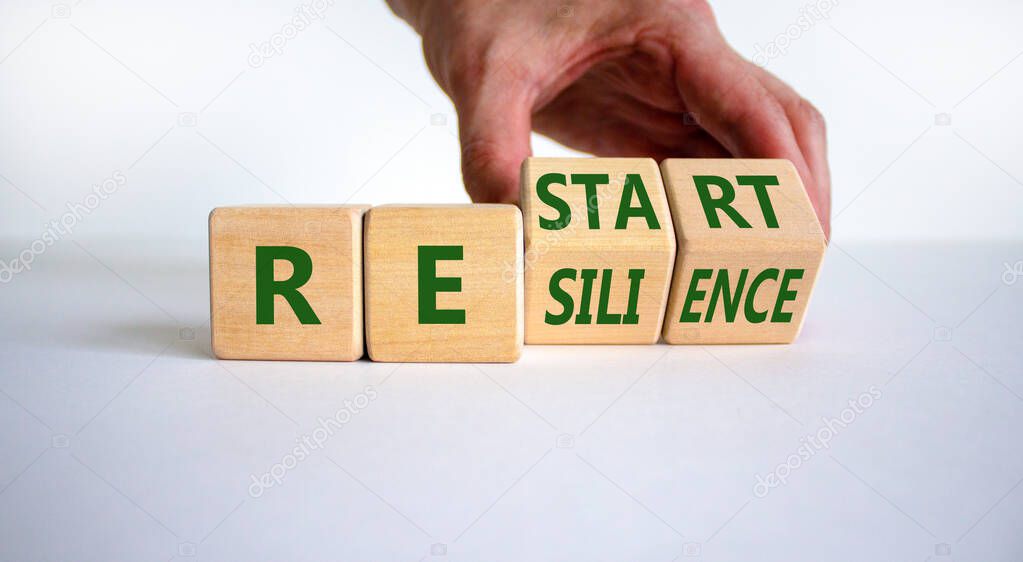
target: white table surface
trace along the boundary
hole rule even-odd
[[[219,362],[209,356],[206,247],[201,240],[179,244],[132,241],[61,241],[0,292],[0,560],[554,560],[898,560],[1023,561],[1023,314],[1023,278],[1002,274],[1023,257],[1023,244],[833,244],[802,335],[795,345],[734,347],[529,347],[514,365],[451,365]],[[252,487],[252,478],[285,461],[303,437],[324,436],[317,422],[345,408],[346,399],[365,406],[269,488]],[[836,425],[826,449],[804,441],[851,412],[850,424]],[[786,476],[784,484],[766,490],[756,482],[774,471]],[[871,404],[855,413],[847,402],[859,398]],[[16,255],[19,246],[8,244],[0,256]]]

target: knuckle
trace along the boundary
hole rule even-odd
[[[452,87],[459,92],[476,91],[483,84],[498,80],[505,83],[523,81],[528,77],[528,68],[525,60],[509,47],[505,41],[493,40],[487,42],[480,48],[473,50],[460,50],[452,55],[449,68]]]
[[[769,94],[753,76],[747,74],[740,83],[736,84],[726,93],[721,97],[718,113],[722,122],[730,128],[738,128],[751,119],[759,117],[768,119],[772,123],[784,120],[784,112],[778,104],[777,100]]]
[[[676,0],[676,2],[681,8],[692,11],[694,14],[710,16],[714,14],[711,6],[709,0]]]
[[[684,25],[694,23],[704,25],[716,25],[713,9],[709,0],[653,0],[645,7],[647,12],[654,15],[655,20],[662,23],[671,22]]]
[[[795,112],[799,119],[813,130],[819,132],[824,132],[826,129],[826,121],[824,116],[820,110],[807,100],[803,98],[799,98],[795,104]]]

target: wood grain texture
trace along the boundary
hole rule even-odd
[[[679,243],[679,250],[664,325],[664,340],[673,344],[788,343],[794,341],[801,329],[826,246],[825,236],[796,170],[788,160],[720,159],[668,159],[661,165]],[[710,205],[709,213],[717,218],[720,226],[715,228],[702,201],[724,197],[727,189],[706,180],[708,176],[725,179],[732,187],[735,199],[728,204],[741,218],[735,221],[725,210]],[[751,184],[751,176],[777,177],[777,184],[760,189],[767,197],[766,207]],[[727,317],[726,304],[738,294],[740,285],[744,288],[731,322]],[[787,275],[791,275],[786,288],[796,293],[779,304],[779,295]],[[747,297],[755,279],[763,275],[752,300]],[[705,197],[701,199],[697,183],[705,185]],[[693,282],[696,270],[705,270],[702,274]],[[727,270],[727,284],[720,270]],[[757,316],[766,311],[766,317],[762,320]]]
[[[369,356],[375,361],[400,362],[514,362],[521,356],[523,336],[522,221],[518,208],[511,205],[444,205],[440,206],[381,206],[370,209],[365,222],[365,269],[367,345]],[[420,323],[420,246],[460,246],[463,258],[437,260],[435,276],[439,278],[460,278],[460,290],[436,292],[436,309],[464,311],[464,324]]]
[[[529,158],[523,164],[521,179],[521,207],[523,212],[525,245],[525,280],[526,344],[654,344],[659,339],[675,256],[676,242],[670,213],[659,169],[651,158]],[[655,219],[653,223],[643,216],[629,216],[619,225],[619,215],[623,207],[644,207],[644,198]],[[596,186],[588,195],[586,186],[578,182],[579,174],[607,176],[608,183]],[[642,279],[636,281],[634,315],[628,315],[634,285],[629,276],[631,271],[642,271]],[[588,292],[583,270],[597,271]],[[550,174],[562,174],[565,181],[554,183],[541,179]],[[565,268],[574,270],[572,279],[556,274]],[[631,183],[627,196],[623,202],[627,182]],[[557,200],[567,203],[567,214]],[[571,311],[569,315],[566,297],[570,299]]]
[[[216,357],[223,359],[354,361],[363,355],[362,217],[368,206],[248,206],[216,208],[211,212],[209,221],[212,346]],[[299,290],[318,317],[320,324],[303,324],[286,300],[280,294],[274,297],[273,324],[256,324],[256,246],[290,246],[299,248],[308,254],[312,263],[312,276]],[[294,267],[285,259],[274,261],[274,281],[291,278]]]

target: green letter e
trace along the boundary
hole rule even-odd
[[[418,303],[419,307],[418,314],[419,324],[466,324],[466,310],[457,309],[441,310],[437,309],[437,292],[461,292],[461,277],[437,277],[437,261],[444,260],[458,261],[463,259],[463,246],[418,246]]]

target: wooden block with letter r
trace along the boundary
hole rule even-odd
[[[529,158],[524,162],[521,177],[521,202],[525,234],[526,342],[532,344],[652,344],[658,342],[677,244],[660,172],[655,161],[647,158]]]
[[[511,205],[448,205],[444,206],[383,206],[370,209],[365,222],[365,275],[367,347],[371,360],[390,362],[513,362],[519,358],[523,344],[522,219],[518,208]]]
[[[666,159],[661,165],[680,248],[664,324],[664,339],[673,344],[791,343],[797,336],[806,316],[807,307],[826,247],[826,238],[795,167],[788,160],[724,159]]]
[[[354,361],[363,355],[362,236],[362,218],[367,206],[247,206],[215,208],[209,216],[210,286],[212,342],[214,354],[222,359]]]

